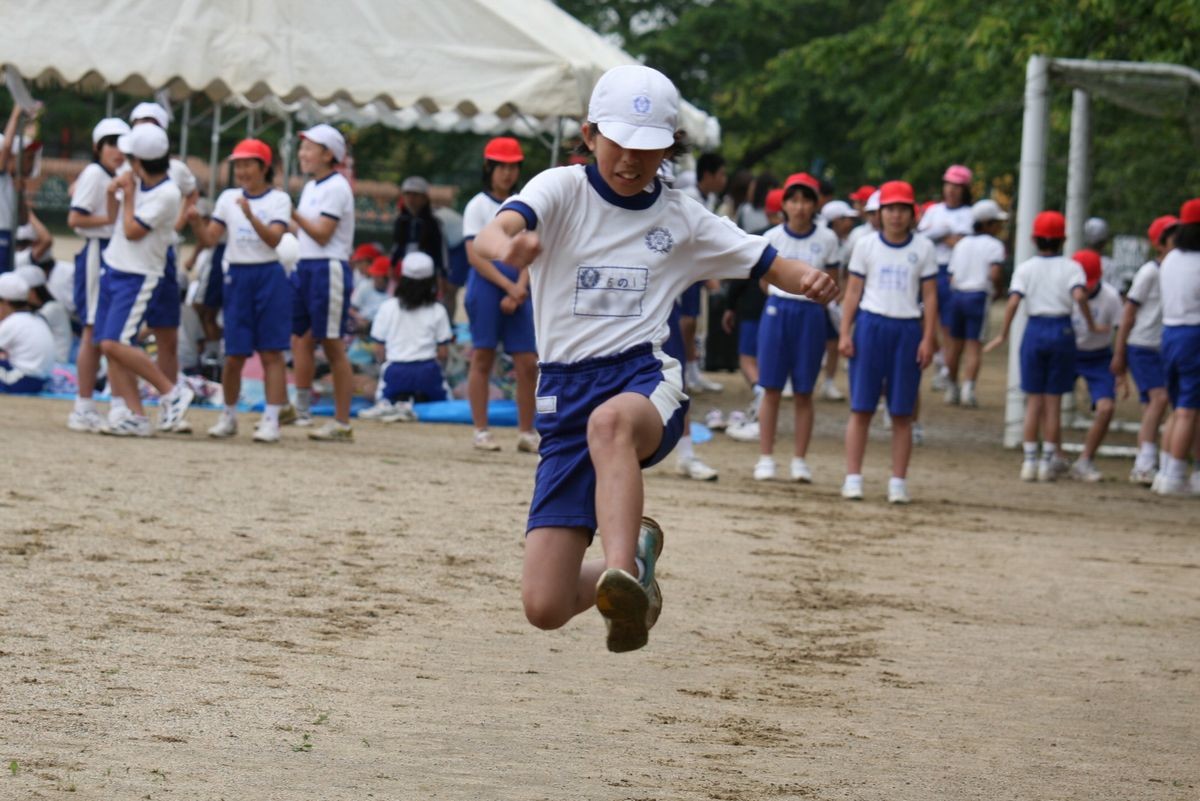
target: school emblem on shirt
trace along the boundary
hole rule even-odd
[[[578,278],[580,287],[587,289],[595,288],[600,279],[600,274],[598,270],[593,268],[584,268],[579,271]]]
[[[652,104],[651,99],[645,95],[638,95],[633,98],[633,109],[636,114],[643,115],[647,115],[651,112]]]
[[[666,254],[670,252],[675,244],[671,232],[665,228],[660,226],[655,226],[648,231],[645,238],[645,243],[648,249],[653,252],[662,254]]]
[[[918,260],[918,254],[914,253],[907,254],[907,259],[909,263],[915,265]]]

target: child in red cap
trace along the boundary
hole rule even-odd
[[[1024,459],[1020,473],[1021,480],[1053,481],[1068,470],[1068,464],[1061,454],[1061,396],[1072,390],[1075,378],[1076,345],[1071,306],[1076,303],[1089,331],[1099,333],[1087,302],[1087,279],[1083,268],[1078,262],[1061,256],[1065,235],[1065,218],[1058,211],[1042,211],[1035,219],[1032,232],[1038,255],[1017,266],[1013,274],[1002,332],[984,347],[987,353],[1006,342],[1014,318],[1022,301],[1026,301],[1029,319],[1020,344],[1021,387],[1027,396],[1023,445]],[[1039,431],[1043,450],[1041,463],[1037,458]]]
[[[1076,350],[1075,371],[1077,378],[1084,378],[1091,398],[1094,417],[1086,436],[1083,452],[1071,468],[1069,476],[1073,479],[1089,482],[1101,481],[1102,475],[1093,463],[1095,454],[1107,432],[1113,415],[1116,395],[1116,380],[1110,369],[1113,355],[1112,346],[1112,331],[1120,320],[1122,301],[1116,289],[1102,280],[1102,264],[1100,254],[1086,248],[1075,253],[1073,259],[1083,266],[1087,282],[1088,304],[1094,324],[1101,331],[1093,332],[1078,309],[1073,310],[1072,321],[1075,333]],[[1124,376],[1119,377],[1123,385]]]

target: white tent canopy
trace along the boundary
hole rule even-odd
[[[381,0],[205,0],[111,0],[82,9],[66,0],[24,0],[12,4],[0,29],[0,57],[27,78],[53,77],[65,82],[146,95],[163,87],[177,100],[199,91],[218,103],[241,96],[254,103],[276,97],[285,106],[306,99],[353,122],[375,118],[383,124],[459,131],[465,119],[483,115],[484,131],[513,130],[533,119],[543,130],[552,117],[581,117],[594,82],[610,67],[634,60],[547,0],[442,0],[432,3],[397,3]],[[682,124],[696,144],[712,147],[720,137],[716,121],[692,106],[685,107]]]

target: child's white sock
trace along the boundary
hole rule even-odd
[[[861,488],[863,482],[863,478],[862,474],[847,474],[845,480],[845,485],[857,487]]]
[[[127,404],[124,398],[119,396],[112,396],[110,403],[110,411],[127,408]]]
[[[1092,459],[1082,455],[1076,460],[1076,465],[1078,465],[1081,470],[1092,466]]]
[[[279,413],[282,405],[274,404],[266,404],[264,408],[262,419],[266,422],[272,423],[278,425]]]
[[[1023,447],[1024,459],[1029,462],[1033,462],[1037,460],[1038,444],[1035,440],[1034,442],[1024,442]]]
[[[893,491],[897,490],[901,491],[906,490],[906,479],[894,476],[889,479],[889,491]]]
[[[1185,460],[1176,459],[1172,456],[1168,456],[1168,461],[1165,470],[1168,479],[1174,481],[1183,481],[1186,475],[1187,464]]]
[[[690,432],[685,431],[683,435],[680,439],[677,445],[677,455],[680,460],[690,459],[694,457],[694,450],[693,443],[691,439]]]
[[[962,390],[963,394],[969,396],[974,394],[975,390],[975,382],[971,380],[967,380],[962,383]]]
[[[297,410],[301,412],[309,412],[311,408],[312,391],[311,388],[297,388],[295,405]]]
[[[94,398],[85,398],[77,396],[74,403],[74,411],[78,413],[83,413],[96,410],[96,404]]]
[[[1158,449],[1156,443],[1152,442],[1144,442],[1140,445],[1135,464],[1135,469],[1142,471],[1149,470],[1154,467],[1158,458]]]
[[[235,408],[227,406],[223,408],[221,414],[222,418],[235,422],[237,418],[237,413]]]

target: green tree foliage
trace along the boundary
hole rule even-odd
[[[782,173],[811,168],[835,179],[842,190],[860,182],[904,177],[924,195],[936,194],[942,169],[951,162],[967,163],[977,171],[979,189],[1012,193],[1019,157],[1025,66],[1031,54],[1200,65],[1200,15],[1195,0],[996,0],[972,4],[954,0],[867,0],[854,4],[817,0],[720,0],[710,3],[675,0],[562,0],[560,5],[676,79],[686,96],[722,119],[725,153],[736,165]],[[1093,212],[1109,216],[1121,229],[1140,231],[1151,216],[1171,210],[1200,187],[1200,133],[1183,122],[1146,117],[1097,99],[1093,104]],[[1053,95],[1047,204],[1061,206],[1064,193],[1071,92],[1058,86]],[[1200,103],[1196,92],[1178,102]]]

